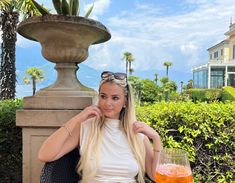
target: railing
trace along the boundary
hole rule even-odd
[[[208,63],[212,63],[215,64],[213,63],[217,64],[215,63],[222,64],[235,64],[235,60],[219,60],[215,59],[213,60],[209,60]]]
[[[192,70],[200,69],[207,68],[209,63],[211,66],[212,64],[215,65],[231,65],[229,64],[233,65],[231,64],[235,65],[235,60],[219,60],[215,59],[217,60],[209,60],[207,64],[203,64],[197,65],[192,67]]]
[[[202,65],[197,65],[192,67],[192,70],[199,69],[207,68],[208,64],[200,64]]]

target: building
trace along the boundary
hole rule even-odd
[[[230,22],[229,31],[228,31],[224,34],[228,37],[227,38],[219,43],[207,49],[209,58],[207,59],[209,60],[207,64],[202,65],[193,67],[193,84],[194,88],[220,88],[224,86],[231,86],[235,87],[235,23]]]

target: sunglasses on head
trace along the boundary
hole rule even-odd
[[[103,73],[102,71],[101,77],[102,79],[106,79],[111,77],[115,77],[114,78],[119,80],[123,80],[127,78],[127,75],[124,73],[118,73],[120,72],[115,73],[108,71],[104,71]]]

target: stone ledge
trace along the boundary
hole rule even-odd
[[[88,106],[91,105],[92,105],[94,98],[92,97],[83,97],[69,96],[63,97],[65,96],[56,96],[54,97],[50,96],[33,96],[29,97],[24,97],[23,102],[23,108],[26,109],[73,109],[71,110],[83,109]]]
[[[16,115],[16,125],[22,127],[58,127],[62,125],[67,121],[73,117],[80,112],[82,111],[80,110],[34,110],[20,109],[22,110],[17,110]]]

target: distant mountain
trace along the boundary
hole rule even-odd
[[[40,53],[41,48],[39,44],[34,45],[34,46],[27,48],[16,47],[16,59],[17,81],[17,88],[16,86],[17,94],[16,92],[17,97],[31,96],[32,94],[32,86],[30,85],[25,85],[22,79],[26,76],[25,71],[30,67],[36,67],[42,69],[44,72],[45,79],[42,81],[37,83],[37,90],[44,88],[54,83],[56,79],[57,75],[57,73],[55,69],[54,70],[55,64],[50,62],[49,62],[42,57],[41,52]],[[77,73],[78,78],[81,83],[91,88],[92,88],[96,89],[98,85],[100,77],[100,72],[83,64],[79,64],[79,69]]]
[[[24,48],[16,47],[16,58],[17,80],[17,97],[21,97],[28,96],[32,95],[32,85],[26,85],[23,83],[23,79],[26,75],[25,70],[30,67],[37,67],[44,70],[45,79],[41,82],[37,83],[37,90],[49,86],[55,82],[57,76],[55,68],[55,64],[47,61],[42,57],[40,50],[41,50],[40,45],[37,45],[32,48]],[[99,84],[100,78],[100,74],[102,71],[90,67],[84,64],[80,64],[77,74],[79,81],[86,86],[93,88],[97,90]],[[182,72],[176,71],[169,69],[169,76],[171,80],[175,81],[178,86],[182,80],[186,84],[188,80],[192,79],[192,73]],[[133,75],[137,76],[141,79],[150,78],[148,79],[154,80],[154,74],[158,72],[158,78],[165,76],[165,70],[147,70],[145,71],[134,71]]]
[[[100,77],[100,72],[85,65],[84,64],[80,64],[79,67],[79,69],[77,73],[77,76],[80,82],[86,86],[92,88],[97,89],[99,83]],[[47,65],[39,66],[34,66],[43,70],[44,72],[45,79],[42,81],[37,83],[37,90],[44,88],[52,84],[56,81],[57,74],[55,68],[54,70],[55,64],[49,63]],[[25,85],[23,82],[23,78],[27,75],[23,73],[25,72],[19,72],[18,70],[17,78],[18,82],[17,83],[17,97],[21,97],[28,96],[32,95],[32,86],[30,85]]]
[[[86,86],[93,88],[97,90],[99,84],[101,71],[95,70],[95,69],[80,63],[79,68],[77,74],[79,81]],[[45,77],[44,81],[37,83],[37,90],[48,86],[54,83],[56,79],[56,72],[54,68],[54,64],[47,63],[49,64],[45,66],[40,69],[43,69],[45,73]],[[17,91],[17,95],[18,97],[22,97],[32,95],[32,86],[30,85],[25,85],[23,82],[23,78],[25,75],[24,73],[20,72],[17,77],[18,78]],[[175,81],[178,86],[178,90],[180,88],[179,85],[182,80],[185,84],[189,81],[188,80],[192,79],[192,74],[190,73],[179,72],[175,71],[171,71],[169,74],[170,79],[174,81]],[[147,71],[142,71],[134,72],[133,74],[141,79],[145,79],[147,78],[153,80],[154,80],[154,75],[156,71],[149,70]],[[159,77],[160,78],[164,76],[165,76],[165,71],[158,71]]]
[[[188,80],[192,79],[193,76],[192,73],[176,71],[172,70],[169,70],[169,76],[170,80],[171,80],[175,81],[178,86],[178,90],[179,88],[180,82],[183,81],[185,85],[187,82],[188,84]],[[147,79],[154,80],[155,76],[155,73],[159,74],[158,75],[158,81],[161,78],[166,76],[166,71],[164,70],[157,70],[159,71],[153,70],[149,70],[145,71],[137,71],[132,74],[136,76],[137,76],[142,79],[149,78]],[[157,83],[160,84],[160,82]]]

